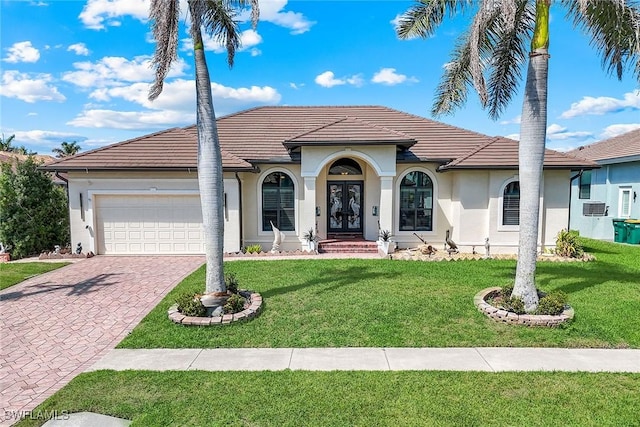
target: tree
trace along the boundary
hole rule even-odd
[[[69,228],[66,192],[63,188],[55,185],[46,173],[38,169],[39,165],[32,156],[23,161],[16,160],[12,163],[5,163],[1,164],[0,183],[0,241],[12,248],[11,253],[16,258],[20,258],[41,253],[46,250],[53,250],[54,245],[65,246],[69,241]]]
[[[523,299],[527,311],[536,310],[538,302],[535,280],[538,235],[539,201],[545,149],[547,114],[549,23],[551,0],[418,0],[401,18],[397,33],[401,38],[430,37],[445,17],[472,11],[476,13],[468,31],[460,37],[437,89],[432,114],[439,115],[449,113],[466,102],[468,86],[473,86],[478,93],[482,105],[494,120],[498,117],[516,92],[524,64],[528,63],[522,112],[519,151],[520,209],[519,253],[513,295]],[[624,69],[629,67],[640,81],[640,5],[622,0],[559,0],[566,10],[566,17],[591,37],[591,43],[601,56],[604,68],[621,79]],[[530,52],[525,48],[530,42]]]
[[[7,138],[4,137],[4,134],[2,134],[2,138],[0,140],[0,151],[11,152],[12,152],[16,149],[12,145],[12,141],[14,140],[15,136],[16,135],[12,135]]]
[[[189,0],[190,32],[194,50],[197,113],[198,157],[197,169],[202,210],[206,260],[206,292],[210,293],[226,291],[223,269],[224,217],[223,206],[224,195],[222,161],[208,67],[206,61],[202,36],[202,27],[226,47],[228,65],[232,67],[236,50],[240,44],[240,37],[235,17],[235,8],[244,8],[249,0]],[[156,74],[155,81],[149,92],[149,99],[153,100],[159,96],[162,91],[164,81],[173,61],[177,58],[178,34],[180,11],[178,0],[152,0],[150,8],[150,19],[152,23],[152,32],[157,44],[153,59]],[[258,0],[250,0],[254,28],[257,23],[259,11]]]
[[[62,142],[60,147],[53,148],[52,151],[56,156],[58,158],[62,158],[75,155],[81,150],[81,146],[75,141],[71,142],[72,143],[66,142]]]

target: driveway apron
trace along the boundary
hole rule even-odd
[[[1,338],[0,361],[0,411],[1,423],[31,410],[114,348],[169,291],[186,276],[204,263],[204,256],[163,257],[159,256],[113,257],[97,256],[27,280],[0,292],[0,330]]]

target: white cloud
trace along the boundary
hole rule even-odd
[[[77,62],[72,65],[79,71],[74,71],[63,74],[63,80],[81,87],[88,88],[94,88],[122,85],[126,83],[134,82],[149,81],[153,80],[155,75],[151,65],[151,58],[148,56],[139,56],[131,60],[121,57],[105,57],[96,62]],[[178,59],[173,65],[168,77],[175,77],[183,75],[187,65],[182,59]]]
[[[84,111],[74,119],[65,124],[76,127],[95,128],[104,128],[136,130],[143,130],[162,129],[177,125],[194,122],[195,113],[186,113],[182,112],[165,110],[161,111],[118,111],[102,109]]]
[[[298,83],[290,82],[289,85],[290,88],[297,90],[305,86],[305,84],[303,83]]]
[[[581,100],[575,103],[572,103],[570,109],[562,113],[560,117],[565,119],[585,115],[603,115],[609,113],[614,113],[629,109],[632,110],[640,110],[640,91],[631,92],[625,93],[623,99],[619,99],[611,97],[592,97],[586,96]]]
[[[263,0],[259,2],[260,12],[260,21],[269,22],[282,27],[290,29],[292,34],[296,35],[306,33],[316,22],[310,21],[301,13],[283,10],[286,6],[289,0]],[[237,19],[242,22],[246,22],[250,21],[250,11],[246,10],[239,14]]]
[[[105,29],[105,25],[112,26],[118,26],[122,23],[117,19],[123,16],[131,16],[141,21],[147,20],[149,9],[149,0],[89,0],[78,17],[87,28],[97,30]]]
[[[363,85],[364,81],[361,75],[357,74],[350,77],[336,78],[334,73],[331,71],[326,71],[316,76],[315,81],[318,85],[329,88],[335,86],[348,84],[353,85],[359,87]]]
[[[72,133],[54,131],[40,130],[31,130],[27,131],[18,131],[14,132],[18,141],[31,145],[37,145],[47,147],[54,145],[58,145],[63,141],[71,142],[72,141],[83,141],[87,138],[78,134]]]
[[[414,77],[409,78],[405,75],[397,73],[395,68],[383,68],[374,75],[371,81],[378,84],[391,85],[389,86],[400,84],[406,82],[417,82],[418,80]]]
[[[331,71],[326,71],[316,76],[315,81],[318,85],[329,88],[335,86],[339,85],[343,85],[347,82],[342,79],[336,79],[335,74]]]
[[[510,134],[503,137],[514,140],[519,141],[520,137],[520,134],[518,133],[512,133],[514,134]]]
[[[258,49],[254,48],[263,41],[261,36],[253,29],[248,29],[240,33],[240,40],[241,44],[238,51],[245,51],[249,50],[252,56],[256,56],[261,53]],[[226,53],[226,47],[218,40],[211,35],[203,32],[203,41],[205,50],[214,52],[215,53]],[[181,50],[186,51],[193,51],[193,42],[191,38],[186,38],[182,40],[182,46]]]
[[[67,49],[67,51],[72,51],[76,53],[78,55],[84,56],[88,56],[90,52],[84,43],[78,43],[70,45]]]
[[[11,63],[16,63],[23,62],[34,63],[38,61],[40,57],[40,53],[37,49],[33,47],[30,41],[25,41],[14,43],[8,50],[8,55],[2,60]]]
[[[564,140],[578,138],[586,138],[594,136],[591,132],[579,131],[569,132],[566,127],[556,124],[551,124],[547,129],[547,140]]]
[[[16,98],[24,101],[28,103],[33,103],[37,101],[56,101],[61,102],[67,99],[60,93],[56,87],[49,84],[53,80],[50,74],[39,74],[31,75],[13,70],[8,70],[3,73],[2,78],[2,83],[0,86],[0,96],[5,96],[11,98]]]
[[[521,122],[521,115],[518,115],[512,119],[504,120],[500,122],[501,125],[518,124],[522,123]]]
[[[97,89],[90,94],[91,98],[97,101],[107,102],[117,98],[144,107],[144,111],[118,111],[91,106],[85,106],[85,111],[66,124],[79,127],[88,127],[151,130],[191,124],[195,121],[195,80],[188,80],[178,79],[165,84],[162,94],[153,102],[149,101],[147,96],[149,84],[140,82],[125,86]],[[260,104],[277,104],[282,97],[275,89],[268,86],[260,87],[254,86],[246,88],[232,88],[215,83],[211,83],[212,91],[215,101],[216,112],[219,116],[238,109]]]
[[[606,127],[600,135],[601,139],[607,139],[615,137],[634,130],[640,128],[640,123],[636,123],[634,124],[617,124],[611,125]]]

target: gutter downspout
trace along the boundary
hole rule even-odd
[[[239,223],[240,245],[240,251],[242,251],[244,244],[244,236],[243,232],[244,228],[243,224],[244,222],[244,218],[242,206],[243,195],[242,192],[242,183],[237,171],[235,172],[235,176],[238,183],[239,201],[239,215],[240,219]]]
[[[582,176],[584,169],[581,169],[577,174],[570,178],[569,195],[569,204],[568,219],[567,230],[570,230],[571,215],[572,201],[572,184],[574,180]]]

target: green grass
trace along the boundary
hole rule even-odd
[[[28,263],[0,263],[0,290],[7,288],[23,281],[31,277],[50,271],[60,268],[69,264],[64,262],[58,263],[30,262]]]
[[[640,374],[514,372],[510,373],[453,372],[316,372],[294,371],[266,372],[182,372],[100,371],[80,375],[33,411],[34,417],[39,414],[91,411],[133,420],[133,426],[393,426],[474,426],[483,425],[572,426],[607,426],[638,425],[637,406]],[[40,425],[44,420],[24,420],[19,427]]]
[[[165,314],[178,294],[187,291],[195,292],[203,289],[204,269],[200,269],[182,282],[145,318],[118,347],[125,348],[307,347],[352,346],[380,347],[531,346],[554,347],[640,347],[640,246],[623,245],[584,239],[586,250],[597,257],[597,261],[586,263],[538,263],[537,284],[544,291],[563,290],[577,313],[575,319],[569,326],[556,329],[516,327],[495,323],[478,312],[472,302],[474,294],[483,288],[508,284],[513,281],[516,261],[492,260],[452,262],[421,262],[378,260],[326,260],[237,261],[225,264],[226,271],[235,273],[242,287],[260,292],[265,300],[263,313],[254,321],[222,327],[187,327],[171,323]]]

